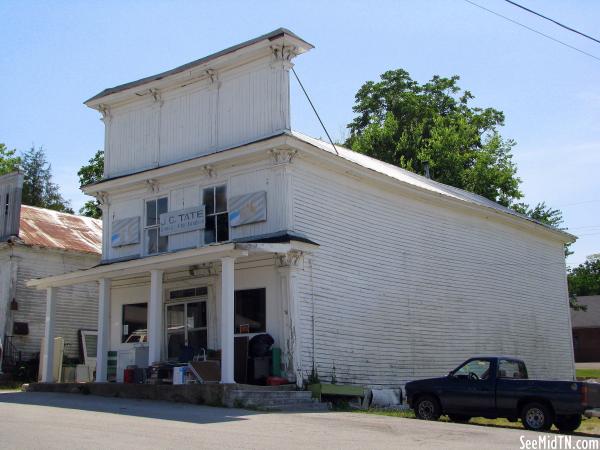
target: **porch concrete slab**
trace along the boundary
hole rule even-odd
[[[424,421],[353,413],[262,413],[238,409],[219,408],[177,403],[40,392],[0,392],[0,432],[2,448],[27,450],[41,448],[49,449],[98,448],[130,449],[135,448],[158,449],[170,448],[185,449],[192,448],[245,449],[250,448],[273,449],[339,448],[358,449],[370,448],[479,449],[493,449],[520,448],[520,437],[537,440],[539,434],[518,430]],[[549,439],[558,435],[548,434]],[[574,436],[573,441],[583,438]]]

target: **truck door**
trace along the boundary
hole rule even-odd
[[[444,395],[442,401],[444,412],[449,413],[469,415],[495,415],[495,377],[493,376],[495,372],[495,361],[485,358],[476,358],[468,361],[449,375]]]

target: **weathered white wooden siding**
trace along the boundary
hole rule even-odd
[[[405,194],[373,187],[362,181],[330,172],[301,160],[293,166],[294,230],[303,232],[321,245],[299,276],[298,298],[299,322],[296,331],[301,340],[303,372],[308,375],[314,360],[322,378],[329,379],[334,364],[338,381],[370,385],[399,386],[414,378],[443,375],[468,357],[479,354],[508,354],[525,358],[532,377],[567,378],[573,377],[572,348],[563,249],[561,242],[467,211],[411,199]]]
[[[18,311],[10,311],[10,329],[6,330],[7,334],[12,334],[12,322],[27,322],[29,326],[29,334],[25,336],[14,336],[13,341],[18,351],[30,353],[36,353],[40,352],[41,341],[44,335],[46,304],[46,292],[27,287],[26,282],[31,279],[60,274],[90,267],[99,262],[99,256],[60,252],[15,245],[13,254],[17,261],[18,268],[15,297],[18,303]],[[78,329],[97,329],[97,308],[98,296],[96,283],[89,283],[59,288],[57,296],[57,308],[55,326],[55,336],[62,336],[65,340],[65,353],[71,357],[77,357],[79,352]]]
[[[142,96],[133,103],[111,109],[109,117],[105,120],[106,144],[105,177],[113,177],[208,154],[218,150],[249,142],[289,128],[289,73],[280,66],[271,66],[269,56],[242,67],[216,75],[214,81],[203,79],[189,85],[161,93],[156,99],[148,92],[141,91]]]
[[[288,176],[284,166],[273,166],[266,153],[263,161],[241,167],[235,167],[221,171],[212,177],[199,173],[186,178],[185,182],[173,180],[159,183],[159,192],[152,192],[145,188],[111,196],[108,208],[108,213],[103,220],[103,227],[108,230],[108,237],[110,238],[112,223],[116,220],[137,216],[141,218],[142,231],[141,244],[112,248],[109,239],[103,241],[103,259],[110,260],[143,254],[144,200],[164,196],[169,196],[169,210],[173,211],[194,206],[201,205],[202,188],[226,184],[228,189],[228,197],[260,191],[267,191],[267,221],[230,228],[230,238],[234,239],[271,233],[287,229],[289,219],[288,206]],[[169,236],[169,250],[178,250],[203,245],[201,232],[196,231]]]

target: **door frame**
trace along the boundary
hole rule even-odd
[[[194,296],[173,300],[168,300],[168,295],[163,304],[163,318],[164,316],[163,325],[163,355],[165,356],[165,360],[169,360],[168,350],[167,313],[168,308],[173,305],[201,302],[205,302],[206,306],[206,321],[207,343],[207,351],[210,347],[211,325],[212,313],[210,305],[210,289],[206,295]],[[187,324],[184,320],[184,333],[187,334]],[[176,291],[182,288],[169,289],[168,294],[172,291]],[[209,286],[203,285],[198,286],[199,287],[205,287],[209,288]],[[186,306],[184,310],[188,310]]]

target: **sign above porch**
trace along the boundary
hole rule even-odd
[[[160,236],[165,236],[193,231],[200,230],[205,228],[205,209],[204,204],[196,207],[188,208],[176,211],[171,211],[160,215]]]

